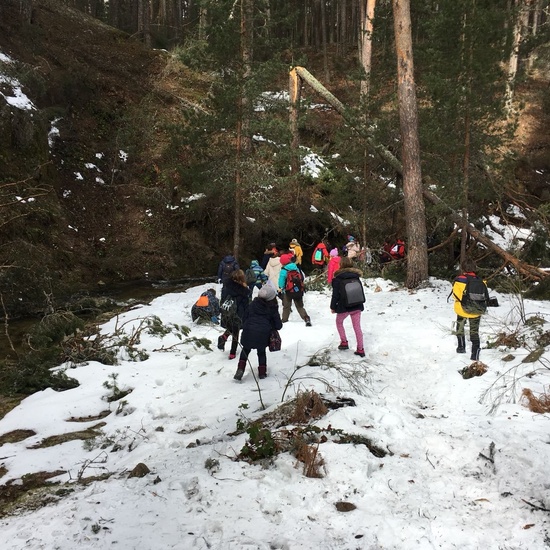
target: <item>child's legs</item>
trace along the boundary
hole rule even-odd
[[[469,326],[470,340],[473,345],[479,347],[480,345],[479,329],[480,323],[480,317],[473,318],[469,318]]]
[[[231,354],[236,355],[236,353],[238,346],[239,335],[240,329],[237,329],[232,332],[232,339],[230,352]]]
[[[464,336],[465,332],[465,328],[466,318],[465,318],[461,316],[457,315],[456,328],[456,335],[459,336]]]
[[[284,293],[283,296],[283,303],[282,318],[282,322],[286,322],[288,321],[291,310],[291,308],[292,300],[288,294]]]
[[[360,350],[364,349],[363,335],[361,327],[361,316],[362,310],[356,310],[351,312],[350,313],[351,319],[356,338],[357,344],[357,349]]]
[[[267,361],[266,348],[258,348],[257,351],[258,358],[258,362],[259,366],[265,366],[267,365]]]
[[[344,320],[348,317],[349,313],[350,312],[345,312],[343,313],[337,313],[336,316],[336,325],[338,333],[340,337],[341,342],[347,342],[347,338],[343,323],[344,323]]]
[[[306,321],[308,317],[307,311],[305,309],[303,303],[303,299],[304,298],[301,297],[297,298],[293,298],[293,301],[300,316],[304,321]]]
[[[239,358],[239,363],[242,361],[246,362],[248,358],[248,356],[251,350],[248,348],[246,348],[242,347],[241,352]]]

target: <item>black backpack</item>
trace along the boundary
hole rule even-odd
[[[466,275],[467,281],[461,300],[459,300],[464,311],[469,314],[480,315],[485,313],[489,304],[489,297],[487,287],[481,278],[468,275]]]
[[[222,281],[225,281],[230,278],[231,274],[236,270],[236,266],[234,261],[230,261],[232,262],[225,262],[223,267],[222,276]]]
[[[237,303],[235,297],[229,295],[220,306],[220,311],[221,315],[220,324],[222,327],[227,329],[233,332],[236,330],[241,328],[241,320],[237,313]]]
[[[359,278],[351,278],[349,279],[345,279],[342,286],[341,293],[343,304],[347,307],[351,307],[359,305],[365,302],[365,298],[363,286]]]

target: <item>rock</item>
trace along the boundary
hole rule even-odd
[[[137,477],[143,477],[150,473],[150,469],[143,463],[138,463],[130,473],[129,472],[128,478]]]

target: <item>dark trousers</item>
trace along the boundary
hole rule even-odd
[[[292,304],[293,302],[301,318],[305,321],[309,319],[307,312],[304,307],[303,301],[303,297],[296,297],[292,296],[285,292],[282,299],[283,307],[282,318],[282,322],[287,322],[289,318],[290,314],[292,310]]]
[[[224,333],[224,336],[226,340],[228,339],[231,334],[232,337],[230,353],[230,354],[235,355],[237,350],[239,339],[239,335],[240,329],[237,329],[233,331],[226,329]]]
[[[266,347],[262,348],[257,348],[258,362],[259,366],[267,366],[267,362]],[[243,346],[239,359],[239,363],[242,361],[246,362],[249,355],[251,351],[251,348],[244,348]]]
[[[479,348],[480,344],[479,330],[480,322],[480,317],[467,318],[457,315],[457,328],[456,332],[457,336],[465,337],[465,325],[467,320],[469,323],[469,332],[470,340],[473,346]]]

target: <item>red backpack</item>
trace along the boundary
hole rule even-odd
[[[290,295],[297,297],[303,295],[304,291],[304,284],[303,279],[301,274],[297,269],[287,270],[284,268],[287,272],[285,283],[285,292]]]

